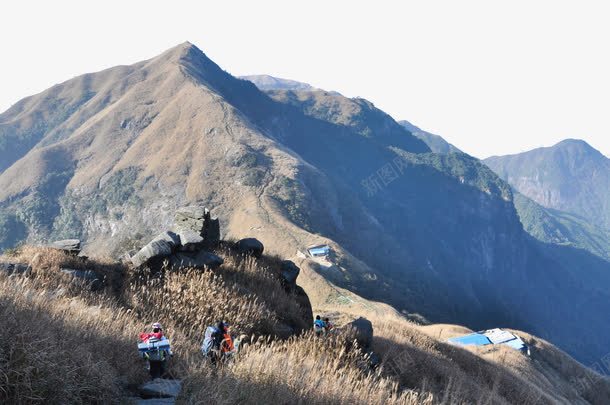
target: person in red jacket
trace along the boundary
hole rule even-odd
[[[140,334],[140,339],[141,341],[146,343],[151,338],[158,339],[156,340],[161,340],[163,337],[163,331],[162,327],[160,323],[153,323],[152,326],[152,333],[147,333],[145,332]]]
[[[172,356],[171,349],[161,349],[159,350],[146,352],[143,357],[148,360],[149,370],[152,379],[160,378],[164,375],[168,358]],[[155,341],[160,341],[167,340],[163,333],[163,329],[160,323],[152,323],[152,333],[141,333],[139,337],[142,342],[147,343]]]

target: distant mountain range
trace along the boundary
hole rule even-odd
[[[521,193],[543,206],[573,214],[585,218],[593,224],[599,227],[610,229],[610,160],[601,153],[582,140],[567,139],[551,147],[535,149],[531,151],[514,155],[490,157],[484,161],[489,167]]]
[[[269,251],[290,259],[313,244],[328,244],[332,250],[331,263],[299,258],[305,279],[317,280],[305,288],[315,303],[333,302],[338,309],[344,303],[316,293],[329,285],[343,288],[369,299],[386,302],[402,312],[417,312],[435,322],[463,323],[475,329],[504,326],[530,331],[552,341],[584,362],[598,361],[610,345],[610,325],[606,320],[610,307],[610,267],[608,261],[581,249],[538,241],[525,232],[514,204],[512,188],[479,160],[462,153],[433,153],[426,143],[367,100],[267,79],[264,93],[251,82],[226,73],[192,44],[184,43],[148,61],[77,77],[21,101],[0,115],[0,227],[3,231],[2,249],[24,241],[36,243],[55,238],[78,237],[86,241],[86,250],[119,255],[148,241],[153,234],[172,226],[174,208],[195,203],[213,207],[229,237],[259,237]]]

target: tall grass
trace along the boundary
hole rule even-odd
[[[368,356],[351,344],[353,336],[339,331],[322,339],[303,331],[310,326],[309,312],[299,304],[297,297],[282,286],[279,279],[280,261],[276,258],[252,259],[224,251],[225,264],[215,271],[190,269],[153,274],[148,271],[135,271],[110,260],[85,261],[51,249],[24,247],[7,260],[31,264],[31,274],[26,277],[0,277],[0,403],[113,403],[133,394],[133,389],[148,378],[136,351],[137,335],[155,320],[163,323],[176,355],[170,367],[172,376],[185,380],[179,403],[248,404],[272,403],[293,404],[504,404],[605,403],[610,396],[610,385],[607,380],[599,380],[581,392],[568,378],[595,378],[593,374],[549,345],[528,337],[528,343],[541,351],[530,360],[510,349],[481,353],[450,346],[423,333],[414,323],[373,319],[375,327],[374,350],[381,358],[381,366],[372,370]],[[232,322],[236,333],[249,335],[249,343],[235,360],[218,367],[209,367],[198,351],[205,327],[222,319]],[[93,294],[86,286],[60,273],[61,267],[94,270],[105,277],[106,288]]]

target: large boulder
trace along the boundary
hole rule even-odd
[[[311,302],[307,294],[303,288],[297,285],[294,290],[296,301],[301,309],[301,312],[308,329],[313,321],[313,311],[312,307]]]
[[[155,264],[161,262],[165,258],[171,255],[175,245],[173,245],[169,242],[162,239],[154,240],[145,246],[130,259],[132,263],[136,268],[146,264],[155,263]]]
[[[175,222],[178,229],[186,230],[190,230],[202,236],[203,234],[205,218],[209,216],[209,211],[205,207],[197,206],[187,206],[189,207],[184,207],[177,210],[175,216]]]
[[[373,341],[373,335],[374,335],[372,323],[365,318],[361,317],[346,325],[347,330],[354,334],[354,339],[358,342],[358,346],[364,350],[367,350],[371,348]]]
[[[176,398],[180,393],[182,385],[180,380],[174,380],[162,379],[158,378],[143,385],[139,387],[139,393],[141,397],[145,399],[152,398]]]
[[[258,240],[254,238],[246,238],[238,241],[235,245],[236,250],[240,253],[243,254],[251,255],[258,258],[262,256],[264,249],[264,245]]]
[[[66,275],[72,277],[73,280],[80,281],[84,282],[89,285],[91,291],[97,291],[103,288],[103,278],[101,277],[95,272],[91,270],[81,270],[66,268],[60,268],[61,273]]]
[[[178,250],[185,251],[195,251],[200,249],[203,245],[204,238],[198,233],[191,230],[180,230],[178,234],[179,240],[179,246]]]
[[[158,235],[153,239],[153,241],[158,240],[163,240],[167,242],[171,245],[173,250],[174,249],[180,245],[181,241],[179,235],[173,232],[169,231],[165,231]]]
[[[70,254],[75,255],[79,254],[81,250],[81,244],[80,240],[76,239],[69,239],[65,240],[61,240],[53,242],[48,246],[55,249],[62,250]]]
[[[296,286],[296,281],[300,272],[299,267],[293,262],[289,260],[285,260],[281,262],[280,273],[282,284],[289,289],[294,289]]]
[[[212,253],[203,250],[201,251],[192,253],[182,252],[177,253],[169,257],[168,259],[170,267],[175,268],[192,268],[205,269],[203,268],[215,269],[222,265],[224,261],[222,258]]]

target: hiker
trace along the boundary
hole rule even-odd
[[[325,329],[325,333],[327,334],[334,328],[334,324],[331,323],[329,318],[327,316],[325,319],[324,317]]]
[[[141,333],[139,337],[142,343],[139,346],[139,350],[142,354],[142,357],[148,361],[149,372],[152,379],[161,378],[165,372],[168,359],[173,356],[170,347],[169,340],[164,336],[163,329],[160,323],[157,322],[152,324],[152,332],[148,333]]]
[[[314,331],[317,337],[321,336],[325,331],[325,322],[321,319],[320,315],[316,315],[316,319],[314,322]]]
[[[210,360],[211,364],[216,364],[226,356],[232,355],[235,351],[233,341],[229,333],[229,324],[221,320],[216,326],[207,326],[201,348],[202,353],[206,358]]]
[[[236,353],[236,349],[232,338],[230,334],[230,326],[227,322],[223,323],[224,328],[223,333],[223,339],[221,343],[221,353],[223,358],[227,358],[232,356]]]

